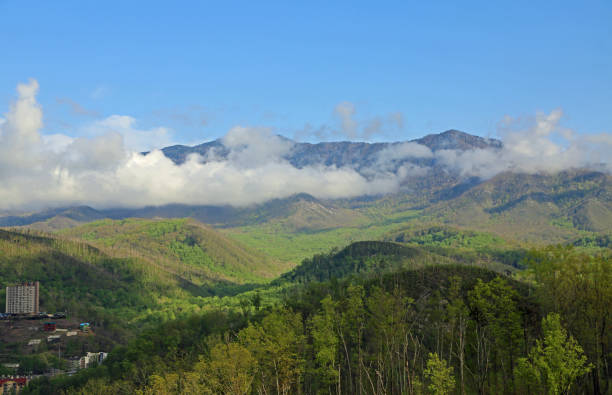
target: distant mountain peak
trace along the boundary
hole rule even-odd
[[[455,129],[450,129],[440,133],[438,134],[442,135],[466,135],[473,136],[465,132]]]
[[[462,150],[491,148],[498,149],[502,147],[502,143],[500,140],[482,137],[463,132],[455,129],[451,129],[444,132],[436,134],[430,134],[413,141],[427,146],[434,151],[445,149],[455,149]]]
[[[293,150],[286,158],[293,166],[300,167],[315,164],[334,165],[339,167],[348,166],[359,168],[366,163],[370,163],[373,157],[381,150],[391,145],[399,143],[383,142],[377,143],[342,141],[310,143],[295,142],[285,136],[277,135],[284,140],[294,142]],[[454,129],[450,129],[441,133],[428,135],[411,141],[427,146],[433,151],[445,149],[467,150],[492,148],[497,149],[502,147],[502,141],[478,136]],[[163,148],[163,153],[177,164],[183,163],[189,154],[196,153],[206,158],[210,150],[214,150],[216,156],[220,158],[226,157],[230,152],[223,142],[222,138],[207,142],[193,146],[176,145]]]

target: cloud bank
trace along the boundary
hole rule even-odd
[[[358,170],[348,166],[342,167],[315,165],[297,168],[286,159],[293,147],[293,142],[273,134],[270,128],[233,127],[221,141],[228,151],[228,155],[216,155],[213,150],[204,158],[194,154],[179,166],[156,149],[145,155],[140,151],[166,145],[172,140],[171,131],[165,128],[138,129],[136,120],[128,116],[114,115],[88,124],[84,130],[84,137],[74,138],[62,134],[42,135],[43,112],[36,100],[39,85],[34,79],[17,87],[18,96],[0,122],[0,210],[32,209],[85,204],[98,208],[119,207],[138,207],[171,203],[245,206],[304,192],[320,198],[341,198],[398,192],[408,176],[427,176],[433,165],[467,176],[487,178],[504,171],[536,172],[561,170],[574,167],[589,167],[610,172],[611,134],[582,136],[559,127],[560,111],[538,115],[530,129],[503,132],[504,148],[496,150],[488,149],[467,151],[447,150],[431,151],[428,147],[413,142],[390,145],[377,153],[370,166]],[[355,130],[354,111],[348,103],[336,109],[348,134]]]
[[[323,198],[337,198],[396,191],[398,187],[396,178],[383,176],[367,179],[352,169],[320,166],[314,166],[298,169],[281,157],[291,149],[292,143],[273,134],[269,129],[234,127],[222,140],[230,152],[228,159],[207,161],[196,155],[191,155],[184,164],[177,165],[156,149],[145,155],[129,148],[140,140],[153,141],[161,146],[168,131],[162,128],[145,131],[135,129],[135,120],[130,117],[115,115],[89,125],[91,137],[72,138],[62,135],[41,136],[42,111],[35,98],[38,90],[38,82],[32,81],[18,86],[18,97],[5,116],[6,121],[0,125],[0,209],[33,208],[85,204],[100,208],[109,207],[135,207],[174,203],[222,205],[227,204],[241,206],[304,192]]]
[[[464,151],[450,150],[442,150],[434,153],[438,162],[466,176],[474,176],[487,179],[506,171],[525,173],[553,173],[569,169],[586,168],[610,173],[612,169],[612,134],[604,133],[593,135],[580,135],[569,129],[562,128],[559,124],[563,114],[561,110],[557,109],[548,114],[539,113],[530,123],[529,127],[517,130],[512,130],[512,125],[522,123],[518,120],[508,117],[504,120],[504,126],[500,132],[504,147],[500,150],[481,149]]]

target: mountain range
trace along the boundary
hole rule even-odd
[[[365,168],[377,161],[377,155],[383,150],[407,143],[412,143],[422,145],[433,151],[448,149],[459,150],[484,149],[490,148],[499,150],[502,146],[501,140],[480,137],[452,129],[438,134],[431,134],[421,138],[402,142],[386,142],[374,143],[343,141],[337,142],[321,142],[316,144],[300,142],[295,142],[280,136],[293,144],[290,153],[284,157],[295,167],[302,168],[306,166],[319,165],[342,167],[347,166],[357,169]],[[212,141],[194,146],[176,145],[161,149],[164,154],[178,164],[183,163],[190,154],[198,154],[206,160],[214,151],[215,158],[227,158],[229,151],[221,139]]]
[[[422,138],[405,142],[381,143],[349,142],[293,143],[290,152],[285,158],[294,166],[299,168],[316,165],[343,167],[347,166],[360,171],[368,168],[378,161],[380,153],[387,149],[410,143],[418,144],[428,148],[433,152],[445,149],[466,150],[490,148],[497,149],[502,147],[501,141],[472,135],[455,130],[449,130],[443,133],[429,135]],[[167,205],[160,207],[147,207],[139,209],[125,209],[121,208],[101,210],[96,210],[91,207],[85,206],[55,208],[34,212],[14,214],[6,212],[0,214],[0,226],[22,226],[54,219],[51,228],[62,228],[85,222],[106,218],[149,217],[177,217],[192,216],[208,223],[232,223],[245,212],[266,210],[275,204],[286,205],[281,198],[254,208],[239,209],[228,206],[201,206]],[[176,164],[182,164],[190,154],[197,154],[201,156],[201,161],[206,162],[213,154],[215,158],[226,158],[230,152],[221,139],[194,146],[174,145],[160,150]],[[434,166],[435,172],[421,179],[421,191],[426,192],[436,186],[446,187],[452,192],[458,181],[458,177],[445,171],[440,167],[435,167],[434,158],[409,157],[392,163],[395,169],[407,162],[423,165]],[[474,179],[461,180],[463,185],[473,183]]]
[[[503,172],[487,180],[463,174],[441,163],[436,154],[448,150],[459,152],[486,150],[495,153],[503,148],[502,141],[471,135],[455,129],[410,141],[387,143],[344,142],[296,143],[283,138],[291,147],[283,158],[295,167],[318,166],[348,167],[367,177],[372,177],[371,169],[384,163],[384,170],[393,173],[403,167],[428,168],[427,172],[413,172],[404,178],[400,192],[384,195],[373,195],[331,200],[319,199],[305,193],[244,207],[176,204],[138,208],[95,209],[87,206],[57,208],[26,214],[0,216],[0,226],[7,227],[25,226],[46,231],[60,230],[103,219],[146,218],[192,218],[220,229],[228,235],[269,254],[274,243],[281,251],[272,252],[273,257],[297,263],[303,258],[337,245],[345,245],[352,241],[385,238],[389,232],[396,232],[407,227],[426,227],[432,225],[444,225],[489,232],[513,241],[533,243],[575,242],[612,233],[612,197],[611,176],[606,173],[585,169],[575,169],[552,173],[526,173]],[[181,165],[190,154],[199,154],[201,161],[226,159],[230,153],[222,139],[194,146],[175,145],[160,150],[174,162]],[[312,244],[313,248],[305,248],[302,254],[284,256],[282,252],[299,241],[304,246]],[[398,150],[410,150],[411,155],[397,155]]]
[[[136,208],[97,209],[87,206],[66,207],[21,214],[0,213],[0,242],[0,277],[7,284],[29,281],[41,281],[40,303],[46,311],[64,311],[71,320],[58,324],[67,328],[80,322],[90,322],[93,333],[58,340],[64,357],[76,358],[86,351],[113,350],[101,369],[88,369],[70,377],[33,382],[31,393],[61,393],[59,389],[89,385],[82,393],[96,392],[99,386],[119,385],[104,393],[133,393],[148,382],[135,378],[165,372],[198,378],[183,370],[214,347],[210,339],[238,339],[274,317],[292,317],[296,310],[299,326],[315,332],[301,338],[315,339],[321,326],[335,328],[334,318],[355,328],[366,312],[370,320],[365,333],[348,339],[370,339],[388,331],[376,328],[387,319],[411,312],[404,327],[423,328],[422,339],[434,339],[442,328],[454,328],[445,321],[451,310],[472,318],[465,306],[474,307],[471,295],[479,289],[494,286],[477,303],[504,291],[499,316],[506,317],[507,304],[516,300],[524,314],[514,321],[530,323],[522,333],[537,333],[538,315],[546,306],[533,296],[532,278],[524,282],[523,269],[544,256],[552,262],[578,259],[582,272],[563,273],[567,283],[578,283],[579,294],[602,295],[606,292],[582,286],[585,278],[605,285],[612,240],[612,175],[590,169],[570,169],[554,172],[500,172],[489,178],[474,177],[444,163],[444,152],[503,154],[502,142],[450,131],[407,142],[369,144],[349,142],[309,144],[288,142],[282,161],[300,167],[348,168],[367,179],[408,170],[396,192],[325,200],[303,192],[245,207],[177,204]],[[0,329],[0,363],[19,363],[22,371],[40,373],[65,365],[53,348],[27,346],[33,333],[7,324]],[[162,149],[169,159],[180,165],[194,152],[203,160],[232,161],[233,152],[219,140],[193,147],[175,146]],[[299,338],[283,327],[271,338]],[[223,362],[242,358],[222,355]],[[28,361],[37,361],[38,367],[29,369]],[[5,287],[0,287],[0,301],[5,297]],[[363,350],[378,350],[374,342]],[[331,355],[346,355],[340,347]],[[146,393],[165,393],[157,387]],[[406,359],[396,365],[404,369]]]

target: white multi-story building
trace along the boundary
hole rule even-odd
[[[80,369],[84,369],[90,366],[95,363],[98,364],[102,363],[102,362],[108,355],[108,353],[104,352],[98,352],[94,353],[88,352],[85,356],[81,357],[79,361],[79,367]]]
[[[37,314],[39,311],[39,282],[37,281],[11,286],[6,286],[6,313],[19,314],[30,314],[32,313]]]

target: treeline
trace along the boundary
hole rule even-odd
[[[434,265],[387,274],[361,281],[356,277],[297,287],[278,307],[260,308],[258,304],[240,313],[214,312],[165,324],[143,334],[135,341],[114,351],[102,366],[84,371],[73,377],[38,381],[29,386],[26,393],[81,393],[200,394],[204,393],[245,394],[525,394],[611,393],[610,311],[612,304],[612,264],[608,256],[587,256],[569,248],[557,247],[531,253],[529,263],[530,269],[521,282],[485,269],[460,265]]]
[[[426,256],[423,250],[395,243],[374,241],[362,241],[353,243],[341,250],[333,249],[328,253],[317,254],[302,261],[302,263],[273,282],[273,284],[288,282],[302,284],[313,282],[323,282],[335,278],[341,278],[351,275],[369,272],[379,273],[393,271],[418,262],[422,264],[427,262],[427,258],[432,262],[431,258]]]
[[[399,244],[395,242],[375,241],[362,241],[355,242],[340,250],[334,249],[327,253],[317,254],[310,258],[304,259],[300,265],[282,275],[271,284],[291,283],[304,284],[312,282],[320,282],[352,276],[377,275],[405,269],[416,268],[420,266],[436,264],[456,264],[475,265],[490,268],[499,271],[509,271],[514,268],[522,266],[526,256],[526,252],[519,250],[495,250],[478,252],[473,250],[464,250],[435,246],[423,246]]]

